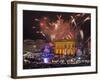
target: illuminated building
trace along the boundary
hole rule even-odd
[[[61,55],[74,56],[76,51],[76,46],[75,48],[76,44],[75,40],[58,40],[60,41],[56,41],[54,42],[55,48],[54,47],[55,54]]]

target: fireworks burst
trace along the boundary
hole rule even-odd
[[[51,41],[56,40],[67,39],[71,38],[70,39],[74,38],[74,33],[71,31],[70,26],[70,22],[69,24],[66,20],[64,23],[64,20],[63,20],[61,15],[57,15],[57,19],[56,22],[50,22],[52,23],[48,22],[51,21],[47,18],[46,17],[40,20],[40,26],[44,34],[48,35],[50,37]],[[49,25],[48,26],[48,24],[49,24]]]
[[[70,16],[70,20],[68,21],[64,20],[63,16],[61,15],[55,15],[57,19],[55,21],[51,21],[51,18],[50,18],[46,16],[45,16],[39,19],[37,18],[36,17],[35,21],[38,21],[40,26],[41,31],[39,32],[36,33],[41,33],[43,37],[44,36],[47,40],[48,37],[51,41],[57,40],[68,39],[76,39],[77,38],[77,34],[79,33],[81,37],[82,41],[84,37],[84,33],[80,28],[80,26],[85,22],[89,20],[90,20],[90,16],[86,16],[85,14],[75,14],[77,15],[72,15]]]

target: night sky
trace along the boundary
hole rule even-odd
[[[41,11],[37,11],[23,10],[23,39],[25,40],[26,39],[30,39],[34,40],[39,39],[45,39],[41,34],[37,34],[36,31],[40,31],[40,28],[39,21],[34,20],[37,19],[41,20],[44,16],[45,18],[45,16],[49,18],[50,22],[55,22],[57,19],[56,15],[62,15],[62,17],[64,20],[65,21],[70,21],[70,16],[73,16],[80,13],[73,13],[59,12],[51,12]],[[90,23],[92,22],[88,21],[86,22],[85,23],[81,25],[81,29],[84,31],[85,39],[83,40],[86,40],[90,35],[90,29],[91,31],[90,27],[91,29],[90,25],[91,27]],[[78,22],[82,19],[81,18],[76,21],[77,22]],[[33,29],[32,27],[37,27]],[[91,14],[88,14],[85,16],[89,15]]]

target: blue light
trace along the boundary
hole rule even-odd
[[[82,58],[78,57],[79,60]]]
[[[49,59],[47,58],[43,58],[44,62],[45,63],[49,63]]]

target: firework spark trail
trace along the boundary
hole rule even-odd
[[[90,16],[88,16],[84,19],[82,19],[78,22],[77,23],[76,25],[76,20],[80,18],[80,17],[83,18],[84,18],[85,14],[86,13],[82,14],[77,14],[75,17],[71,16],[72,20],[71,22],[74,23],[74,26],[78,26],[74,29],[73,30],[73,31],[78,32],[79,32],[82,40],[84,39],[84,32],[81,30],[80,29],[81,25],[85,23],[86,21],[90,20]]]
[[[70,22],[74,23],[75,27],[77,27],[77,25],[74,17],[72,15],[71,17],[72,21]]]
[[[81,39],[83,40],[84,36],[83,30],[80,30]]]
[[[85,21],[90,20],[90,17],[89,16],[85,18],[84,21],[85,23]]]

